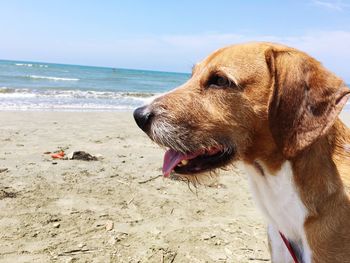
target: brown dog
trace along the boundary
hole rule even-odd
[[[249,43],[220,49],[195,66],[190,80],[180,87],[156,99],[149,105],[136,109],[134,115],[137,123],[156,143],[169,148],[164,157],[163,172],[166,177],[173,171],[182,176],[193,181],[200,178],[204,172],[223,167],[238,160],[242,161],[246,167],[249,175],[252,191],[256,202],[269,222],[268,231],[272,262],[294,262],[279,233],[280,231],[289,240],[297,262],[350,262],[350,202],[346,191],[350,184],[350,132],[339,119],[338,115],[350,95],[350,89],[346,87],[343,81],[328,71],[317,61],[306,54],[295,49],[280,45],[268,43]]]

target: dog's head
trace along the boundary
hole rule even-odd
[[[232,46],[218,50],[194,67],[191,78],[183,85],[156,99],[150,104],[135,110],[134,115],[136,122],[152,140],[169,149],[164,156],[163,172],[167,177],[173,169],[178,174],[194,174],[222,167],[237,159],[252,161],[257,158],[271,158],[272,155],[287,159],[292,158],[313,143],[316,139],[325,134],[333,124],[349,95],[350,91],[339,78],[326,70],[319,62],[302,52],[285,46],[267,43],[251,43]]]

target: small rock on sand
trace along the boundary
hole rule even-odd
[[[110,231],[114,228],[114,224],[113,221],[109,220],[110,221],[107,221],[105,225],[105,229],[108,231]]]

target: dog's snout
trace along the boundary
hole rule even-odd
[[[142,130],[146,132],[151,122],[151,120],[154,115],[151,111],[147,110],[147,106],[136,108],[133,114],[134,116],[134,118],[137,124]]]

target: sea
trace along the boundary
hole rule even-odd
[[[73,111],[112,111],[131,110],[152,100],[156,96],[172,89],[186,82],[189,78],[191,74],[140,70],[86,66],[33,62],[0,60],[0,110],[22,110]]]
[[[179,73],[141,70],[101,67],[32,62],[0,60],[0,110],[4,110],[77,111],[112,111],[131,110],[143,105],[152,100],[155,96],[168,91],[184,83],[190,78],[190,74],[186,73]],[[350,101],[345,107],[346,110],[350,110]]]

